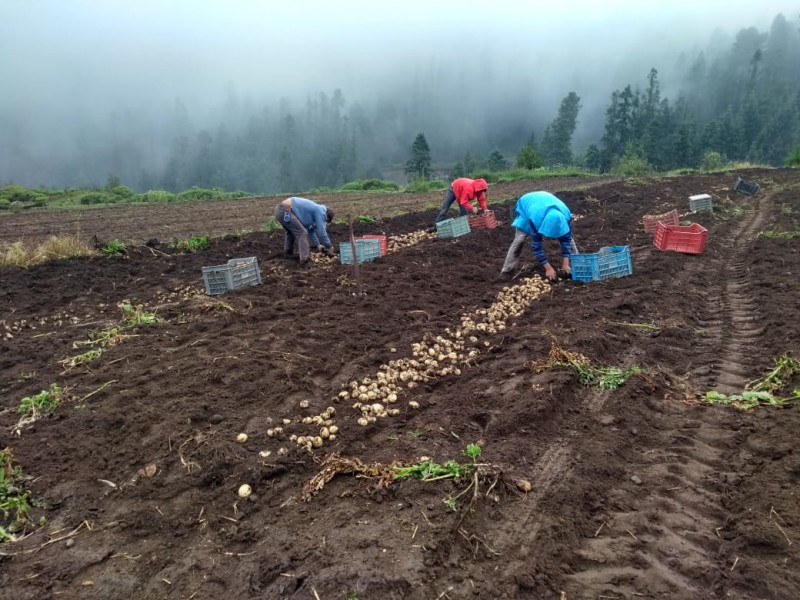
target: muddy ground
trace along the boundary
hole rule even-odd
[[[731,174],[695,175],[562,190],[559,195],[576,212],[575,238],[584,253],[608,245],[630,245],[634,276],[592,283],[558,282],[497,333],[480,332],[471,347],[477,352],[454,373],[402,390],[395,405],[401,413],[360,427],[351,401],[331,401],[349,382],[375,376],[388,361],[410,357],[412,344],[457,328],[461,317],[490,306],[504,287],[522,285],[542,272],[526,249],[524,271],[510,283],[497,276],[512,235],[506,206],[497,207],[501,226],[449,240],[427,239],[360,268],[365,296],[358,296],[351,268],[322,262],[304,270],[279,256],[281,235],[260,233],[218,239],[206,253],[178,254],[168,246],[131,248],[126,258],[87,258],[0,271],[0,318],[7,327],[0,354],[0,447],[9,447],[24,472],[45,524],[20,541],[0,545],[0,598],[274,598],[365,599],[547,598],[792,599],[800,591],[799,407],[762,407],[749,412],[699,402],[707,390],[736,394],[788,351],[797,356],[800,258],[797,241],[758,236],[763,230],[792,231],[800,226],[800,170],[743,171],[763,187],[754,198],[731,192]],[[368,464],[415,463],[420,457],[469,463],[464,451],[468,443],[480,444],[484,476],[462,496],[472,479],[393,482],[341,472],[308,499],[303,493],[331,454]],[[641,217],[675,208],[709,229],[705,253],[695,256],[657,250],[640,226]],[[201,267],[248,255],[259,257],[263,284],[211,298],[202,295]],[[643,369],[616,390],[585,386],[569,366],[541,368],[555,342],[563,350],[582,354],[597,365]],[[70,368],[62,362],[85,352],[94,333],[124,324],[123,300],[155,312],[161,322],[126,329],[97,360]],[[20,400],[53,384],[66,388],[67,399],[54,413],[14,432]],[[288,439],[320,429],[297,421],[334,405],[338,437],[309,453]],[[369,232],[396,236],[427,227],[434,210],[385,219]],[[715,197],[715,213],[688,213],[688,196],[705,192]],[[148,227],[137,222],[124,238],[142,240]],[[158,209],[153,227],[166,227],[170,216]],[[244,501],[236,492],[246,482],[254,493]]]

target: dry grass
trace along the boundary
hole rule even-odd
[[[94,249],[86,242],[76,236],[68,235],[52,236],[36,247],[26,246],[21,240],[8,245],[0,246],[0,266],[8,266],[29,267],[49,260],[70,258],[80,256],[87,256],[95,253]]]

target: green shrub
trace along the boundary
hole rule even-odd
[[[616,163],[612,169],[612,174],[622,177],[634,177],[649,174],[652,170],[644,157],[642,157],[632,144],[629,144],[624,154]]]
[[[719,152],[709,151],[704,154],[701,164],[701,169],[705,171],[721,170],[724,166],[724,160]]]
[[[400,186],[396,182],[388,180],[372,179],[368,179],[366,180],[359,180],[347,183],[340,188],[340,191],[396,191],[400,190]]]
[[[11,203],[8,199],[4,198],[0,198],[0,210],[5,210],[10,208]]]
[[[119,255],[123,255],[127,252],[127,248],[125,244],[117,239],[110,241],[101,247],[101,252],[109,256]]]
[[[374,225],[378,223],[377,219],[369,215],[359,215],[355,217],[354,222],[356,223],[370,225]]]
[[[212,199],[216,197],[214,190],[203,188],[194,187],[181,192],[177,196],[177,200],[185,200]]]
[[[796,167],[800,166],[800,142],[791,149],[791,150],[785,162],[786,166],[792,167]]]
[[[137,195],[132,199],[137,202],[173,202],[176,198],[175,194],[162,190],[150,190],[150,191]]]
[[[92,205],[105,204],[114,202],[114,200],[109,196],[100,192],[91,192],[82,196],[79,201],[81,205]]]
[[[121,200],[128,200],[134,196],[134,193],[132,189],[126,186],[119,185],[119,186],[114,187],[109,191],[113,196]]]
[[[423,193],[447,189],[448,183],[438,180],[428,180],[421,178],[417,178],[409,182],[402,191],[414,193]]]

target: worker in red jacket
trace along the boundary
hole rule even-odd
[[[475,179],[463,178],[459,178],[453,181],[446,194],[441,208],[436,218],[435,223],[440,222],[448,218],[448,213],[453,202],[457,200],[459,205],[460,217],[469,213],[478,214],[479,211],[486,211],[487,207],[486,195],[488,188],[487,182],[481,178]],[[478,206],[473,206],[471,202],[477,200]],[[431,230],[436,231],[435,224]]]

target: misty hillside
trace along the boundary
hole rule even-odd
[[[175,192],[193,187],[273,193],[336,187],[363,178],[393,179],[403,183],[414,173],[405,168],[415,139],[422,132],[429,146],[433,177],[443,178],[512,166],[575,165],[606,173],[624,158],[660,170],[699,166],[705,160],[742,160],[781,166],[800,145],[800,16],[778,13],[767,28],[747,26],[728,34],[723,12],[715,33],[668,43],[649,37],[639,38],[632,50],[604,53],[601,77],[590,52],[577,55],[568,35],[550,44],[547,65],[526,58],[525,44],[481,39],[481,50],[469,50],[462,61],[448,41],[442,52],[414,55],[399,69],[394,59],[369,63],[364,55],[330,66],[318,52],[316,59],[327,74],[309,79],[299,70],[261,81],[261,89],[242,83],[260,76],[251,71],[244,80],[235,76],[236,61],[229,62],[211,86],[180,85],[173,79],[148,89],[138,89],[135,74],[123,72],[130,84],[100,91],[96,86],[110,73],[84,71],[50,90],[46,77],[36,79],[22,62],[0,68],[5,81],[18,81],[0,102],[0,183],[53,187],[100,186],[112,175],[137,192],[157,189]],[[143,39],[137,48],[150,56],[153,80],[158,80],[158,57]],[[64,70],[82,58],[67,51],[61,59]],[[26,84],[41,91],[34,101],[26,101]],[[209,57],[215,53],[213,37],[204,39]],[[598,51],[611,42],[596,39]],[[286,53],[299,52],[296,39]],[[93,93],[74,96],[74,87]],[[298,93],[300,79],[309,91]],[[113,71],[118,65],[106,63],[103,68]],[[429,41],[435,48],[435,27]]]

